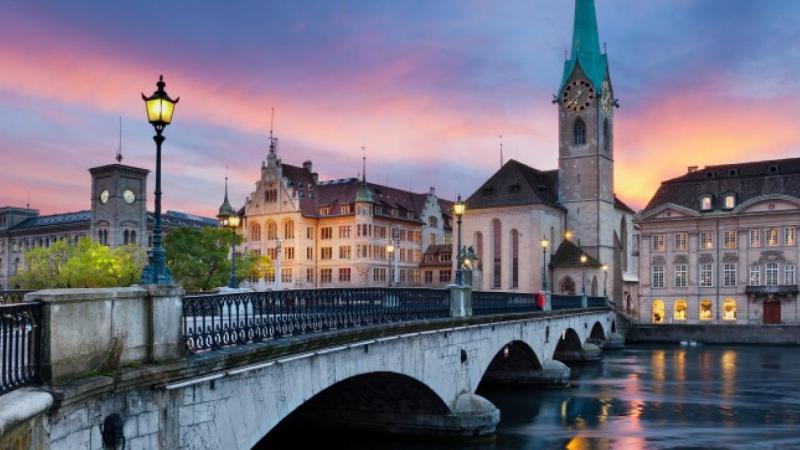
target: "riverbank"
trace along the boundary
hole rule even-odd
[[[626,343],[632,344],[645,343],[677,343],[681,341],[695,341],[708,344],[761,344],[784,345],[800,345],[800,326],[796,325],[677,325],[642,325],[630,324],[626,331]]]

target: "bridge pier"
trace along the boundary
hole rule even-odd
[[[618,333],[610,333],[608,339],[603,342],[602,349],[619,349],[623,348],[625,344],[625,340],[624,336]]]
[[[506,369],[488,370],[484,376],[483,381],[488,384],[499,385],[515,385],[545,387],[560,387],[568,385],[571,373],[571,369],[561,361],[553,360],[548,360],[543,363],[539,369]]]
[[[564,363],[583,363],[597,361],[601,359],[602,355],[602,349],[598,345],[588,342],[583,344],[581,349],[568,349],[557,351],[553,358]]]

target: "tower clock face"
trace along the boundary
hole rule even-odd
[[[99,199],[102,204],[106,204],[109,198],[110,194],[108,190],[106,189],[104,189],[100,194]]]
[[[576,112],[581,111],[590,107],[595,95],[594,89],[590,83],[584,80],[574,80],[566,86],[562,95],[562,103],[566,109]]]
[[[123,192],[123,197],[125,201],[127,204],[131,204],[135,201],[136,197],[133,191],[129,189],[128,189]]]

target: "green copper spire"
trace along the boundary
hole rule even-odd
[[[573,38],[570,59],[566,61],[564,72],[559,90],[561,92],[575,69],[578,66],[593,84],[596,90],[600,90],[602,83],[606,78],[608,65],[607,60],[607,55],[601,52],[594,0],[575,0],[575,12],[573,30]]]
[[[218,217],[228,217],[236,214],[228,199],[228,178],[226,175],[225,180],[225,194],[223,203],[220,207],[218,211]]]

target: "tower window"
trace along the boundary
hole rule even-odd
[[[610,126],[608,120],[609,119],[605,119],[603,125],[603,148],[606,153],[610,152],[611,144],[611,139]]]
[[[582,119],[578,118],[575,122],[573,129],[573,137],[574,145],[586,145],[586,127],[584,122]]]

